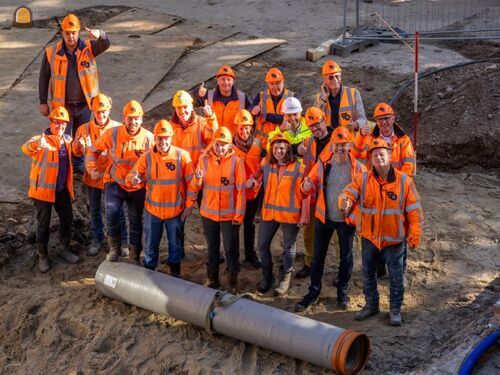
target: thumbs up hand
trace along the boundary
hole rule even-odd
[[[305,193],[309,193],[314,187],[314,186],[308,177],[305,177],[302,185],[302,189]]]
[[[37,147],[40,149],[48,149],[49,147],[49,145],[46,139],[45,134],[46,133],[42,133],[42,134],[38,141]]]
[[[205,117],[211,117],[213,116],[213,112],[208,102],[208,100],[205,100],[203,109]]]
[[[248,189],[252,189],[256,184],[256,182],[252,175],[247,181],[246,180],[245,187]]]
[[[257,115],[261,112],[262,108],[262,98],[259,102],[259,104],[253,108],[251,112],[252,114],[252,115],[256,116]]]
[[[97,40],[100,36],[100,30],[96,29],[90,29],[86,27],[85,26],[85,30],[88,34],[90,39],[93,40]]]

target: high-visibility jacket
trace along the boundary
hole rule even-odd
[[[164,154],[159,153],[155,147],[142,155],[127,176],[127,182],[130,187],[130,179],[133,174],[138,173],[140,177],[145,183],[146,190],[145,209],[151,214],[163,220],[172,218],[178,216],[186,207],[185,203],[186,199],[187,187],[193,176],[194,168],[189,153],[186,151],[171,145],[169,151]]]
[[[300,221],[303,196],[300,188],[305,174],[305,166],[298,161],[290,162],[280,180],[279,177],[279,168],[277,164],[270,164],[267,158],[262,163],[262,185],[264,189],[264,193],[262,209],[262,219],[266,221],[276,221],[280,223],[289,223],[298,224]]]
[[[268,139],[270,139],[279,132],[282,132],[289,141],[292,145],[297,145],[301,143],[312,136],[312,131],[307,127],[304,116],[300,118],[300,126],[297,133],[287,130],[283,132],[281,130],[279,126],[276,126],[275,130],[271,131],[268,135]],[[268,142],[266,148],[268,154],[270,151],[270,146]]]
[[[276,128],[276,124],[271,122],[266,121],[266,114],[282,114],[281,110],[283,102],[286,98],[295,96],[293,92],[285,88],[281,98],[275,107],[270,91],[267,89],[260,92],[260,101],[262,102],[262,106],[261,111],[257,118],[257,122],[256,126],[255,135],[258,138],[260,138],[264,147],[267,147],[268,135],[270,133]]]
[[[357,89],[345,86],[342,86],[340,103],[339,108],[339,126],[344,126],[349,123],[357,120],[356,103],[356,90]],[[326,115],[326,122],[329,127],[331,122],[332,111],[328,100],[323,104],[320,93],[317,93],[315,101],[316,105],[320,108],[323,109]]]
[[[110,119],[104,127],[100,127],[96,125],[94,120],[91,121],[79,127],[75,135],[75,140],[72,144],[73,155],[80,157],[82,154],[78,140],[82,138],[86,140],[86,147],[85,151],[86,155],[96,151],[95,146],[97,141],[107,130],[120,125],[120,123]],[[94,180],[85,169],[83,177],[83,182],[88,186],[99,189],[103,189],[104,186],[103,177],[100,177]],[[110,163],[110,160],[107,155],[107,152],[102,152],[97,159],[96,165],[97,171],[103,174]]]
[[[233,120],[236,113],[241,109],[245,109],[246,105],[246,97],[245,93],[239,90],[236,90],[237,100],[231,100],[224,104],[224,102],[218,100],[214,100],[215,89],[211,89],[207,91],[207,99],[210,106],[216,115],[219,126],[223,126],[228,128],[233,135],[236,132],[237,128],[234,124]]]
[[[416,175],[416,155],[411,141],[408,136],[398,124],[394,124],[394,133],[390,145],[392,149],[391,156],[391,165],[396,169],[410,176]],[[359,159],[364,159],[368,162],[368,149],[373,139],[381,137],[379,128],[376,126],[371,134],[364,136],[359,132],[354,141],[353,150],[356,152]]]
[[[138,188],[127,186],[125,179],[127,175],[142,154],[152,148],[154,144],[154,135],[148,130],[141,127],[137,134],[133,135],[129,134],[125,125],[121,125],[107,130],[97,141],[95,145],[95,151],[88,154],[86,161],[86,170],[97,169],[97,161],[101,153],[106,152],[111,162],[105,172],[103,180],[104,184],[108,182],[117,182],[125,191],[131,191],[138,190]]]
[[[326,216],[327,210],[325,197],[327,177],[331,172],[333,153],[331,154],[322,154],[307,176],[313,185],[317,197],[316,202],[315,217],[319,219],[324,224],[326,221]],[[366,171],[364,165],[359,162],[349,153],[349,157],[351,162],[351,181],[355,180],[356,176]],[[354,212],[349,220],[345,220],[350,224],[354,225]],[[310,194],[313,192],[305,193],[306,194]]]
[[[189,185],[188,200],[188,207],[193,206],[196,199],[197,192],[202,189],[203,191],[200,210],[201,216],[205,217],[218,222],[223,221],[235,221],[241,224],[243,221],[246,206],[245,183],[245,172],[244,161],[235,155],[234,151],[231,150],[226,156],[220,158],[216,156],[212,150],[209,150],[202,155],[196,168],[200,168],[203,172],[203,176],[201,181],[194,177]]]
[[[361,236],[367,239],[380,249],[403,242],[406,237],[420,239],[423,229],[423,213],[418,193],[411,177],[391,167],[387,181],[382,181],[377,175],[375,170],[367,171],[357,175],[354,181],[345,188],[339,196],[339,207],[345,197],[349,198],[359,206],[359,213],[356,217],[356,227]]]
[[[233,143],[233,149],[236,155],[241,158],[244,162],[245,168],[245,181],[251,176],[255,176],[260,168],[262,157],[262,147],[260,139],[254,138],[252,145],[248,151],[248,152],[239,148]],[[252,189],[246,189],[246,199],[251,200],[256,198],[258,194],[258,190]]]
[[[38,149],[37,144],[42,135],[35,136],[22,145],[22,152],[32,158],[30,173],[30,181],[28,197],[47,202],[55,202],[56,196],[56,192],[57,178],[59,170],[59,149],[61,145],[60,137],[57,135],[45,134],[45,138],[49,146],[48,148]],[[69,168],[66,182],[66,186],[71,198],[74,199],[73,184],[73,169],[71,161],[71,144],[72,138],[65,134],[63,138],[69,159]]]
[[[197,115],[193,112],[192,120],[186,127],[182,126],[180,121],[175,114],[170,122],[173,128],[174,134],[172,138],[172,144],[189,152],[193,164],[196,165],[201,154],[213,138],[214,134],[218,127],[218,123],[215,114],[211,117],[202,117]]]
[[[65,105],[66,87],[66,81],[68,61],[63,48],[63,40],[45,49],[46,57],[51,69],[51,79],[49,89],[49,93],[51,98],[52,108]],[[76,51],[76,60],[78,75],[84,95],[89,107],[91,107],[91,101],[99,92],[98,72],[95,58],[93,55],[90,40],[79,41]]]

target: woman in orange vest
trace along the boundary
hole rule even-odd
[[[233,149],[238,157],[244,160],[246,176],[255,175],[260,167],[262,156],[262,146],[260,140],[254,137],[254,122],[251,114],[244,109],[237,112],[233,121],[237,129],[236,133],[233,137]],[[258,269],[261,265],[255,251],[255,225],[254,221],[259,205],[259,192],[251,189],[246,189],[246,207],[244,221],[244,238],[245,260],[254,268]]]
[[[127,176],[127,181],[130,186],[139,186],[145,182],[146,188],[145,211],[144,215],[145,245],[144,267],[155,270],[158,264],[159,248],[164,226],[166,230],[168,241],[168,257],[167,262],[172,276],[180,277],[181,269],[181,261],[184,254],[183,239],[184,222],[192,210],[185,210],[186,193],[188,184],[192,179],[194,169],[188,152],[172,145],[173,128],[167,120],[160,120],[154,127],[155,147],[142,155]]]
[[[282,133],[278,133],[270,140],[271,152],[262,163],[261,168],[256,176],[252,176],[247,180],[246,187],[250,189],[258,189],[262,184],[264,191],[262,211],[262,220],[259,226],[259,234],[258,247],[262,264],[263,279],[258,285],[258,291],[265,294],[272,286],[274,282],[272,258],[270,248],[272,240],[280,226],[282,227],[284,245],[283,254],[283,274],[279,286],[274,291],[274,296],[282,296],[288,293],[296,252],[296,241],[299,229],[308,223],[310,205],[309,198],[304,199],[300,187],[304,178],[305,166],[296,159],[289,141]]]
[[[89,122],[79,127],[75,135],[75,139],[72,143],[72,149],[73,155],[80,157],[91,152],[95,151],[95,146],[97,139],[109,129],[121,125],[110,118],[110,111],[112,107],[112,99],[100,92],[92,101],[93,119]],[[101,174],[96,176],[95,180],[87,171],[84,172],[83,181],[87,189],[91,217],[92,237],[92,244],[87,252],[87,256],[97,256],[105,244],[104,239],[104,226],[102,218],[102,194],[104,186],[103,175],[110,162],[108,156],[101,154],[97,160],[97,171]],[[121,232],[122,240],[122,256],[126,256],[128,244],[128,236],[124,211],[122,207],[120,215]]]
[[[188,202],[188,207],[194,206],[197,193],[202,189],[202,197],[200,207],[200,213],[204,230],[208,245],[208,262],[207,267],[208,279],[206,286],[213,288],[219,288],[220,236],[222,236],[229,274],[229,284],[232,289],[236,289],[239,269],[239,258],[238,239],[239,227],[244,219],[246,199],[245,194],[245,168],[243,160],[237,156],[231,148],[232,136],[228,128],[222,127],[215,132],[212,144],[201,157],[196,168],[195,176],[189,185]]]
[[[71,228],[73,217],[72,205],[71,201],[74,197],[73,186],[73,171],[71,161],[71,137],[64,133],[69,120],[68,111],[63,107],[58,107],[49,114],[49,128],[43,133],[28,140],[22,147],[23,153],[32,158],[28,196],[33,199],[36,212],[37,225],[36,232],[37,249],[39,260],[39,268],[42,273],[47,272],[50,268],[48,257],[49,230],[52,207],[54,207],[59,217],[59,233],[63,251],[59,254],[69,263],[74,264],[79,261],[79,257],[72,253],[70,245],[71,233]]]

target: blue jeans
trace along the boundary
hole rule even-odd
[[[355,234],[355,227],[349,225],[344,222],[335,222],[327,219],[324,225],[320,220],[316,220],[314,230],[315,235],[314,246],[314,253],[310,277],[311,281],[309,292],[315,296],[319,296],[321,290],[325,261],[331,237],[336,230],[339,239],[340,261],[338,274],[337,293],[338,298],[346,298],[348,285],[350,279],[352,274],[353,266],[353,256],[352,251],[353,245],[353,241]]]
[[[403,269],[404,248],[403,243],[395,245],[388,246],[380,250],[375,245],[365,238],[362,238],[362,246],[363,244],[362,257],[363,291],[365,297],[366,305],[372,308],[377,308],[379,304],[379,294],[377,288],[377,277],[376,273],[380,257],[387,264],[389,276],[390,294],[390,309],[400,311],[404,296]]]
[[[292,271],[296,254],[296,241],[299,230],[297,224],[280,223],[276,221],[266,221],[262,220],[259,225],[259,232],[258,247],[263,271],[268,270],[272,267],[271,243],[279,227],[282,227],[284,245],[283,254],[283,272],[287,273]]]
[[[165,227],[168,241],[168,255],[167,264],[177,264],[181,262],[183,255],[182,233],[183,227],[181,219],[181,215],[168,219],[161,219],[145,210],[144,215],[145,245],[144,267],[153,270],[157,267],[159,258],[159,247],[163,232],[163,227]]]
[[[104,238],[104,226],[102,216],[102,204],[103,190],[89,186],[86,186],[88,196],[91,218],[92,238],[99,242],[103,242]],[[128,244],[128,234],[125,214],[123,206],[120,212],[120,223],[122,244]]]
[[[108,230],[109,236],[114,237],[121,236],[121,228],[120,219],[123,208],[123,203],[126,202],[129,222],[129,244],[135,247],[139,250],[142,250],[142,233],[143,229],[142,216],[144,207],[145,193],[145,188],[131,192],[124,190],[115,182],[105,183],[105,202]]]
[[[65,133],[73,137],[76,133],[77,129],[83,124],[87,123],[91,120],[92,112],[87,103],[88,102],[82,102],[78,103],[65,103],[65,107],[68,111],[70,120],[66,128]],[[72,161],[74,172],[79,174],[83,174],[84,170],[84,156],[79,157],[73,157]]]

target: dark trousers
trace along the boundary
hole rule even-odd
[[[209,275],[218,275],[219,269],[221,236],[221,232],[228,271],[231,273],[238,273],[240,269],[239,262],[239,254],[238,241],[239,225],[233,225],[231,221],[224,221],[218,222],[202,216],[202,222],[208,245],[208,269]]]
[[[336,230],[339,239],[340,261],[338,274],[337,291],[337,296],[344,299],[347,295],[348,284],[352,274],[353,266],[353,241],[355,234],[355,227],[342,222],[335,222],[327,219],[324,225],[320,220],[316,220],[314,230],[315,235],[314,246],[314,253],[311,270],[311,283],[309,289],[310,293],[319,296],[321,290],[325,261],[331,237]]]
[[[91,217],[92,238],[97,241],[102,242],[104,239],[104,234],[103,213],[102,215],[103,207],[102,200],[103,194],[103,190],[86,185],[88,197]],[[121,238],[124,245],[128,244],[128,233],[126,219],[125,214],[123,206],[120,212],[120,216]]]
[[[252,200],[247,200],[245,214],[243,222],[244,249],[245,257],[246,259],[250,259],[255,253],[255,225],[254,221],[259,205],[259,200],[260,199],[256,198]],[[238,237],[238,249],[239,247],[239,235]]]
[[[390,309],[400,311],[404,296],[403,269],[404,248],[403,243],[395,245],[388,246],[380,250],[375,245],[365,238],[362,238],[362,246],[363,244],[362,257],[363,291],[365,298],[366,304],[374,309],[379,306],[379,295],[377,287],[377,277],[376,273],[380,258],[387,264],[389,276],[390,296]]]
[[[63,191],[56,193],[56,198],[54,203],[34,199],[34,203],[36,214],[37,223],[36,234],[36,242],[47,247],[49,240],[50,221],[51,217],[52,207],[53,205],[59,217],[59,232],[60,238],[69,238],[71,235],[71,228],[73,217],[72,205],[70,195],[66,188]]]
[[[181,215],[167,219],[161,219],[154,215],[153,215],[146,210],[144,214],[145,246],[144,267],[154,270],[158,264],[159,254],[159,247],[163,233],[164,227],[166,231],[168,243],[168,255],[167,264],[176,264],[180,263],[184,254],[182,241],[183,239],[183,223],[181,220]]]
[[[65,107],[68,111],[70,120],[66,128],[65,133],[74,137],[78,128],[83,124],[87,123],[91,120],[92,112],[88,106],[87,102],[81,102],[79,103],[65,103]],[[80,157],[73,157],[72,162],[75,173],[83,174],[84,170],[84,156]]]
[[[276,221],[264,221],[263,219],[259,225],[259,235],[258,246],[263,272],[265,273],[272,268],[271,242],[280,226],[281,226],[283,234],[284,247],[282,255],[283,259],[283,272],[287,273],[292,271],[296,254],[296,241],[299,230],[297,224],[280,223]]]
[[[121,235],[121,227],[120,220],[123,203],[126,202],[129,222],[129,241],[130,245],[135,246],[137,249],[142,250],[143,213],[145,196],[145,188],[131,192],[128,192],[120,187],[116,182],[110,182],[105,185],[105,202],[108,230],[108,234],[112,237],[116,237]]]

